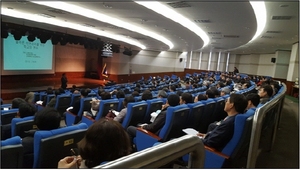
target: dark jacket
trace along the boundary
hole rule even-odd
[[[233,137],[234,129],[235,115],[233,116],[229,116],[222,121],[220,125],[216,126],[212,131],[208,132],[203,140],[203,143],[208,146],[211,147],[212,147],[220,151],[222,150],[231,139]]]
[[[158,135],[158,134],[163,126],[164,126],[166,118],[166,116],[167,108],[166,108],[162,110],[155,119],[153,123],[143,126],[143,129],[147,130]]]
[[[80,109],[80,104],[81,98],[78,98],[74,103],[72,107],[74,108],[69,110],[69,111],[74,114],[77,115],[78,115],[78,113]]]
[[[33,167],[34,157],[34,135],[36,131],[37,130],[31,130],[26,132],[27,136],[22,139],[22,144],[24,149],[23,164],[23,168],[31,168]]]

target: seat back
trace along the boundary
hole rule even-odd
[[[73,106],[74,102],[82,96],[79,94],[72,94],[71,97],[71,101],[69,106]]]
[[[116,110],[118,109],[119,101],[118,99],[110,99],[106,100],[101,100],[100,104],[99,105],[99,110],[96,116],[95,120],[99,120],[101,118],[106,116],[110,109],[111,110]]]
[[[205,103],[203,115],[201,121],[198,123],[200,123],[199,132],[202,133],[206,133],[208,128],[209,124],[213,122],[212,119],[213,114],[215,109],[216,102],[214,100],[210,100],[205,102],[203,101],[201,102]]]
[[[217,97],[219,98],[215,98],[215,103],[216,101],[215,107],[212,118],[211,117],[211,122],[218,121],[222,120],[223,119],[227,116],[227,114],[224,110],[225,104],[225,99],[222,97]]]
[[[57,164],[59,160],[65,157],[70,155],[70,148],[77,148],[77,143],[83,138],[85,133],[87,129],[87,126],[84,122],[79,124],[65,127],[53,130],[45,131],[36,131],[34,135],[34,163],[33,168],[57,168]]]
[[[26,137],[26,135],[25,131],[32,130],[30,129],[35,129],[36,126],[34,124],[34,116],[27,116],[29,117],[19,118],[13,118],[11,124],[11,135],[12,137],[16,136],[20,136],[22,138]]]
[[[56,103],[54,108],[60,113],[61,117],[63,117],[63,114],[70,105],[71,101],[71,97],[72,96],[68,95],[62,94],[64,95],[58,95],[56,98]]]
[[[235,118],[234,129],[234,133],[232,138],[224,148],[223,147],[222,153],[226,154],[227,155],[231,155],[232,153],[235,149],[237,145],[240,141],[241,137],[244,132],[246,121],[249,117],[254,115],[255,111],[255,109],[249,109],[246,113],[242,114],[238,114]]]
[[[181,130],[186,128],[188,118],[190,110],[190,109],[187,105],[183,104],[178,106],[173,107],[169,106],[167,109],[165,124],[164,125],[160,131],[158,136],[163,140],[160,141],[164,142],[170,140],[170,139],[179,137],[185,135],[185,133]]]
[[[80,103],[80,108],[77,114],[78,117],[79,115],[80,119],[84,111],[90,111],[91,107],[91,103],[90,102],[92,101],[92,97],[88,97],[84,98],[79,99],[81,100]]]
[[[187,123],[187,127],[192,128],[198,131],[199,131],[200,125],[201,120],[203,119],[202,116],[203,118],[204,107],[205,105],[200,101],[195,103],[189,104],[187,104],[190,109],[190,111]]]
[[[22,168],[23,160],[23,150],[22,139],[18,136],[17,136],[1,141],[1,168]]]
[[[1,124],[4,125],[6,124],[10,124],[12,119],[16,117],[14,116],[16,116],[18,111],[19,111],[18,107],[17,109],[3,110],[1,110]]]
[[[139,123],[143,122],[146,114],[148,103],[144,101],[139,101],[141,102],[128,103],[127,106],[127,112],[122,123],[123,128],[126,129],[127,129],[127,127],[132,125],[135,126]]]
[[[145,118],[143,122],[149,123],[150,121],[152,111],[153,112],[157,112],[155,111],[160,110],[162,109],[163,101],[160,99],[157,98],[155,99],[148,100],[146,101],[147,103],[148,104],[146,113]]]
[[[123,102],[125,98],[120,98],[118,99],[119,101],[118,110],[116,111],[120,111],[124,108],[123,103]]]
[[[51,100],[51,99],[55,97],[55,95],[53,94],[49,94],[47,95],[46,106]]]

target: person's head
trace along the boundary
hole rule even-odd
[[[171,85],[170,87],[169,85],[169,89],[171,92],[175,92],[176,90],[176,86],[175,85]]]
[[[170,94],[167,99],[167,103],[171,106],[176,106],[180,104],[180,97],[176,94]]]
[[[220,96],[224,96],[228,94],[230,94],[230,89],[228,87],[224,87],[224,89],[223,87],[220,93]]]
[[[130,96],[126,96],[123,101],[123,106],[126,107],[127,107],[127,104],[133,102],[135,102],[135,100],[133,96],[131,94]]]
[[[127,133],[119,122],[102,118],[91,125],[86,132],[84,137],[78,144],[79,153],[84,161],[85,159],[85,165],[89,168],[96,166],[105,161],[111,161],[130,154],[131,152],[131,142]]]
[[[257,107],[257,106],[260,102],[260,98],[258,94],[254,93],[249,93],[246,97],[247,103],[248,101],[247,109],[249,109],[253,107]]]
[[[58,90],[59,90],[60,94],[61,94],[65,93],[64,89],[60,87]]]
[[[214,94],[214,98],[219,97],[220,96],[220,92],[217,88],[216,86],[212,86],[211,88],[210,86],[210,90],[212,90]]]
[[[134,97],[138,97],[140,95],[139,92],[135,91],[133,91],[131,95]]]
[[[76,85],[72,85],[72,89],[76,89],[78,87]]]
[[[51,107],[46,107],[41,110],[37,112],[36,113],[34,118],[34,122],[38,129],[41,130],[51,130],[59,128],[60,126],[61,117],[58,111],[55,109]]]
[[[17,114],[18,117],[22,118],[30,116],[34,116],[34,115],[37,110],[33,105],[26,102],[22,102],[21,104],[20,102],[19,109],[19,110]]]
[[[116,94],[116,98],[125,98],[125,94],[123,90],[118,90]]]
[[[167,93],[163,90],[159,90],[158,93],[157,97],[160,98],[167,98]]]
[[[12,107],[12,109],[17,108],[19,108],[19,105],[24,102],[25,104],[26,102],[24,99],[20,98],[14,98],[12,101],[11,109]]]
[[[55,97],[56,96],[61,94],[61,91],[58,89],[54,90]]]
[[[206,90],[206,97],[209,98],[215,98],[215,94],[211,89],[207,89],[209,90]]]
[[[138,91],[136,92],[140,93],[140,87],[136,87],[135,86],[134,91]]]
[[[87,97],[89,93],[89,91],[86,87],[85,89],[81,89],[80,92],[82,98]]]
[[[189,93],[182,93],[180,97],[180,104],[184,104],[193,103],[193,98],[191,94]]]
[[[63,73],[62,76],[65,77],[66,75],[66,73]]]
[[[111,99],[111,95],[110,92],[104,91],[106,92],[102,92],[101,94],[101,98],[102,100],[106,100]]]
[[[98,95],[101,96],[102,93],[106,91],[104,89],[100,89],[99,87],[98,91]]]
[[[24,100],[29,103],[33,103],[34,101],[34,92],[28,92],[26,95],[26,96]]]
[[[261,98],[267,98],[271,97],[273,93],[273,89],[270,85],[266,84],[265,84],[261,86],[258,92],[258,94],[260,97]]]
[[[50,87],[48,87],[46,91],[47,94],[53,94],[53,89]]]
[[[141,98],[141,99],[146,101],[147,100],[153,99],[153,96],[150,90],[145,90],[142,95]]]
[[[194,102],[202,101],[203,100],[207,100],[207,99],[206,95],[202,94],[199,94],[199,95],[195,97]]]
[[[229,98],[227,98],[224,109],[224,111],[226,111],[229,116],[234,115],[240,113],[244,113],[244,112],[246,108],[248,103],[245,96],[243,94],[239,94],[233,93],[235,94],[231,94]]]
[[[251,86],[250,82],[246,82],[242,84],[242,89],[246,89],[250,87]]]

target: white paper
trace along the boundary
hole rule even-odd
[[[197,135],[199,132],[192,128],[185,128],[187,129],[183,129],[182,131],[189,135]]]
[[[68,112],[70,109],[74,109],[73,108],[72,106],[66,109]]]
[[[9,110],[9,108],[3,108],[3,110]]]
[[[120,113],[114,110],[112,111],[116,116]]]
[[[37,101],[36,104],[42,105],[43,101]]]

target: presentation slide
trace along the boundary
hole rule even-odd
[[[27,36],[23,36],[20,40],[15,40],[12,34],[8,34],[10,35],[5,39],[3,39],[3,71],[35,71],[44,70],[48,71],[53,72],[53,45],[49,39],[45,44],[41,43],[38,38],[32,42],[28,41]],[[45,72],[40,72],[43,73]]]

